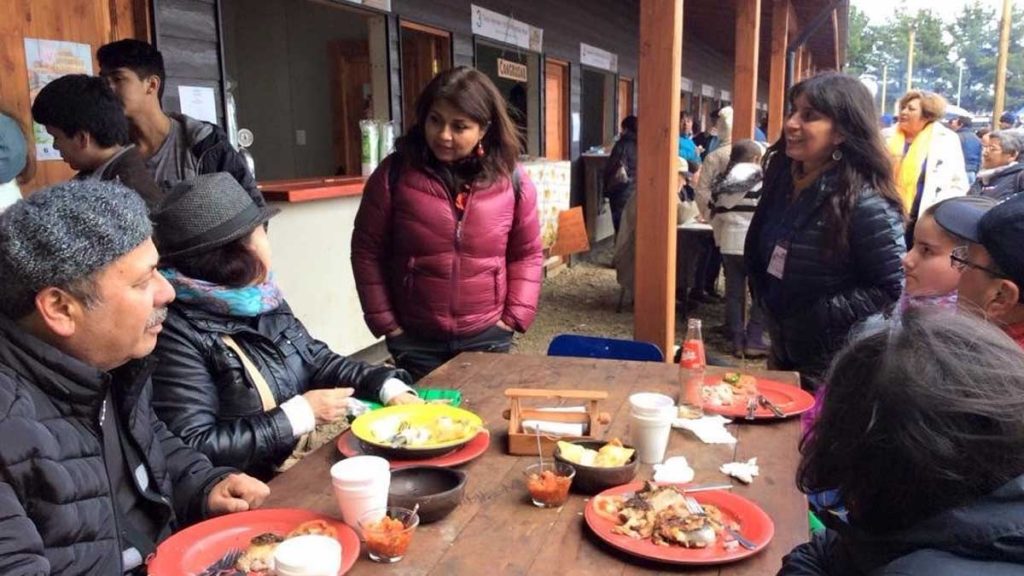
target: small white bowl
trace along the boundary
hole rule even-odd
[[[342,546],[335,538],[321,535],[305,535],[290,538],[279,544],[274,553],[273,560],[273,571],[278,576],[336,576],[340,570],[342,559]]]

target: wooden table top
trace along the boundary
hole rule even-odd
[[[673,431],[667,455],[684,455],[696,472],[695,483],[722,483],[731,480],[717,470],[722,463],[757,457],[761,473],[749,487],[733,481],[733,492],[758,503],[775,522],[775,536],[767,548],[751,558],[731,564],[708,567],[678,567],[646,561],[619,552],[597,539],[587,528],[582,515],[588,498],[574,493],[561,509],[539,509],[530,505],[522,472],[536,457],[510,456],[506,450],[507,421],[500,416],[508,406],[505,388],[557,388],[606,390],[610,396],[599,407],[613,418],[602,438],[627,437],[630,394],[641,391],[662,392],[676,397],[676,367],[669,364],[505,354],[463,353],[437,370],[419,384],[426,388],[460,388],[464,407],[482,416],[493,438],[487,453],[462,467],[469,475],[463,503],[444,520],[417,528],[407,556],[396,565],[373,564],[363,552],[350,574],[420,575],[539,574],[629,574],[685,571],[697,574],[744,575],[775,574],[785,554],[808,538],[807,499],[796,489],[794,478],[798,462],[799,418],[767,423],[731,425],[737,445],[705,445],[686,431]],[[339,513],[330,485],[329,467],[341,457],[332,441],[269,483],[272,491],[264,507],[302,508],[337,517]],[[748,371],[797,386],[798,378],[795,373]],[[651,478],[653,467],[641,464],[636,480]],[[726,370],[710,367],[709,372]]]

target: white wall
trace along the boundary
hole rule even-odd
[[[377,341],[365,325],[350,264],[350,248],[355,216],[362,196],[351,196],[296,203],[272,202],[273,206],[283,211],[270,222],[269,233],[273,254],[273,270],[286,298],[297,316],[315,338],[322,340],[338,353],[350,354],[368,347]]]

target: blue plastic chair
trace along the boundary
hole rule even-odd
[[[640,341],[606,338],[573,334],[560,334],[551,341],[547,352],[548,356],[597,358],[621,360],[663,362],[664,356],[660,349],[652,343]]]

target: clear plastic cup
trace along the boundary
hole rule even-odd
[[[420,520],[418,514],[411,509],[400,507],[389,507],[370,511],[364,514],[358,522],[358,526],[366,545],[369,557],[372,561],[384,563],[394,563],[403,559],[411,542],[412,536]]]
[[[528,466],[524,472],[527,487],[534,505],[541,508],[551,508],[560,507],[567,501],[572,480],[576,473],[575,468],[566,463],[555,461],[545,461]]]

